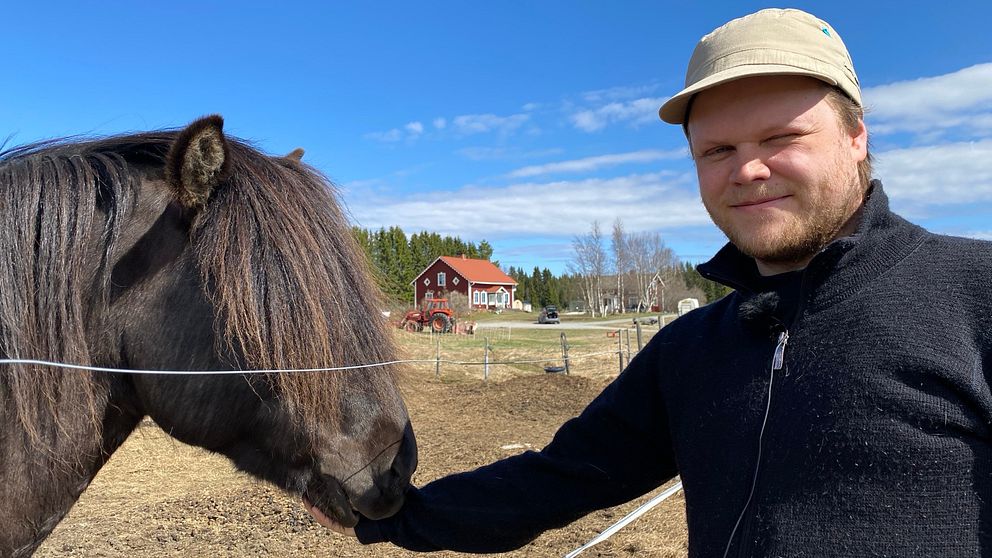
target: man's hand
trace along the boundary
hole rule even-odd
[[[327,516],[311,503],[305,499],[303,503],[305,509],[310,513],[319,524],[337,533],[352,537],[357,537],[354,528],[342,526]]]

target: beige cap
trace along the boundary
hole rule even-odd
[[[690,97],[704,90],[740,78],[763,75],[803,75],[813,77],[838,87],[860,105],[862,101],[858,80],[849,54],[840,37],[829,24],[808,13],[794,9],[766,9],[731,21],[703,37],[697,45],[689,62],[685,80],[685,88],[663,104],[658,112],[662,120],[674,124],[683,124]]]

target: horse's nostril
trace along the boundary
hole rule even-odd
[[[351,490],[352,497],[351,502],[355,509],[369,519],[378,519],[394,515],[403,504],[410,485],[411,478],[417,466],[417,447],[412,427],[407,423],[399,443],[390,444],[389,451],[383,451],[366,470],[366,474],[362,476],[354,476],[346,483]]]
[[[399,450],[393,461],[391,468],[391,472],[400,478],[407,482],[416,469],[418,463],[417,456],[417,446],[415,437],[411,424],[407,423]]]

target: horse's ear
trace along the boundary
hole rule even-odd
[[[202,207],[206,203],[217,184],[226,179],[229,171],[230,160],[227,142],[223,133],[223,119],[216,114],[196,120],[178,134],[168,153],[166,160],[166,178],[176,189],[180,203],[185,207],[191,209]]]
[[[303,157],[305,152],[303,148],[298,147],[291,151],[291,152],[284,156],[284,158],[293,160],[297,161],[301,161]]]

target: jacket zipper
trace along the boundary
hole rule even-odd
[[[785,369],[785,352],[788,344],[790,327],[794,331],[800,321],[805,305],[806,283],[807,276],[804,272],[801,282],[797,305],[793,318],[788,326],[782,324],[782,330],[779,334],[773,355],[769,379],[768,398],[766,412],[759,435],[759,449],[750,493],[738,523],[746,517],[740,540],[738,557],[743,558],[749,554],[752,548],[751,533],[755,519],[755,512],[751,506],[751,502],[757,490],[763,447],[763,439],[770,414],[773,382],[776,372]],[[728,555],[734,536],[732,532],[724,557]],[[787,368],[782,376],[788,376]]]
[[[785,351],[789,338],[788,330],[784,330],[779,334],[778,341],[774,354],[772,364],[772,372],[774,372],[782,369],[784,364],[784,357]]]
[[[753,499],[756,492],[760,471],[764,442],[764,436],[770,413],[773,391],[775,373],[783,369],[785,353],[789,338],[789,331],[785,329],[779,333],[777,343],[773,354],[770,373],[765,414],[759,433],[759,441],[758,450],[752,482],[748,497],[735,526],[731,533],[723,557],[727,558],[738,528],[744,522],[741,530],[737,556],[741,558],[746,557],[751,547],[750,541],[753,528],[755,513],[751,505]]]
[[[751,507],[751,502],[756,491],[760,471],[763,446],[763,439],[770,413],[773,382],[776,372],[785,368],[785,351],[788,344],[790,327],[794,331],[800,320],[805,307],[808,275],[805,269],[801,279],[795,313],[789,325],[782,324],[782,330],[779,334],[773,355],[771,369],[769,375],[769,384],[765,414],[759,434],[759,446],[751,488],[744,507],[730,534],[723,557],[727,558],[738,530],[743,520],[744,528],[741,533],[737,556],[743,558],[750,552],[753,545],[750,540],[753,527],[755,513]],[[716,281],[740,291],[749,291],[750,289],[734,280],[723,277],[718,274],[708,273],[703,274],[705,278]],[[787,369],[782,376],[788,376]]]

